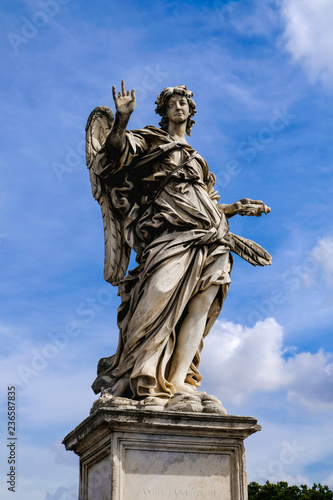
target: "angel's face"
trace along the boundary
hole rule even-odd
[[[170,97],[167,103],[166,110],[166,116],[169,120],[169,122],[173,122],[177,124],[181,123],[186,122],[190,114],[190,110],[188,102],[186,97],[181,95],[175,94]]]

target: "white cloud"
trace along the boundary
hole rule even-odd
[[[218,321],[213,331],[206,339],[203,356],[202,370],[205,384],[215,388],[216,392],[223,396],[223,401],[228,400],[232,403],[238,405],[242,403],[243,399],[254,393],[275,393],[282,390],[290,402],[299,404],[310,410],[322,410],[333,407],[333,371],[332,354],[320,350],[316,353],[303,352],[291,354],[294,349],[290,347],[286,349],[283,345],[284,330],[272,317],[265,320],[257,322],[253,329],[229,322]]]
[[[37,444],[36,440],[30,439],[26,436],[20,435],[17,450],[17,488],[14,496],[16,500],[25,500],[27,499],[40,500],[50,499],[55,500],[72,500],[77,499],[78,486],[74,482],[78,482],[79,470],[78,458],[71,452],[64,452],[72,455],[72,461],[65,461],[61,463],[56,462],[52,448],[46,444]],[[63,491],[76,491],[76,497],[68,495],[63,497],[50,495],[47,492]],[[6,482],[1,481],[0,488],[0,498],[9,498]],[[1,463],[5,464],[5,453],[3,445],[0,451]]]
[[[282,351],[283,329],[271,318],[256,324],[252,329],[230,322],[217,321],[214,331],[206,338],[202,368],[205,373],[204,379],[218,385],[226,398],[237,404],[241,402],[245,396],[257,391],[274,391],[287,384],[290,379],[284,370],[284,361],[281,355]]]
[[[62,426],[68,433],[71,429],[67,427],[76,424],[88,415],[90,407],[96,398],[90,386],[95,377],[96,362],[89,357],[86,365],[87,342],[89,344],[89,337],[81,335],[80,339],[67,337],[68,342],[63,345],[51,342],[48,336],[43,343],[35,344],[28,340],[23,341],[16,328],[2,324],[0,330],[1,335],[4,331],[7,339],[16,342],[17,347],[10,346],[11,353],[0,356],[0,378],[3,383],[3,389],[0,393],[0,398],[3,406],[7,397],[7,386],[15,386],[17,394],[18,416],[20,420],[20,428],[22,432],[35,431],[38,427],[43,434],[50,426],[57,427]],[[85,361],[78,363],[79,358]],[[44,346],[49,346],[47,351]]]
[[[286,47],[296,61],[300,62],[304,67],[310,79],[313,80],[320,79],[326,83],[332,82],[333,78],[333,59],[332,55],[333,35],[332,27],[333,19],[333,3],[329,0],[282,0],[282,12],[285,23],[285,31],[284,35],[286,43]]]
[[[321,483],[325,485],[326,485],[331,489],[333,489],[333,474],[331,474]]]
[[[30,430],[40,429],[45,433],[51,426],[59,428],[60,426],[67,432],[73,430],[67,426],[75,425],[88,416],[91,405],[96,398],[90,386],[95,376],[95,372],[82,366],[82,369],[71,372],[66,370],[62,373],[56,373],[52,371],[46,371],[19,392],[20,402],[20,410],[24,418],[24,423],[22,422],[25,431]],[[41,395],[47,395],[47,397],[41,397]]]
[[[65,487],[59,487],[54,494],[47,493],[45,499],[46,500],[77,500],[78,496],[78,486],[75,485],[75,486],[67,488]]]
[[[229,20],[242,35],[251,36],[271,36],[273,30],[276,28],[277,22],[275,11],[272,7],[274,2],[270,0],[260,3],[251,2],[250,9],[244,9],[241,0],[227,3],[224,9],[227,15],[229,11]]]
[[[268,479],[272,482],[286,481],[290,484],[305,484],[312,485],[314,482],[324,484],[328,483],[327,475],[329,470],[329,466],[321,472],[310,467],[319,461],[325,464],[329,464],[331,455],[331,444],[327,436],[332,435],[332,424],[330,415],[326,415],[326,419],[304,421],[303,416],[299,416],[296,422],[281,420],[273,424],[272,419],[259,421],[262,426],[262,431],[250,437],[246,441],[248,481],[256,481],[262,484]],[[320,432],[317,431],[320,426]]]
[[[4,409],[4,400],[7,396],[7,385],[16,385],[17,391],[16,407],[18,447],[17,452],[18,470],[17,491],[14,497],[18,500],[32,499],[37,500],[72,500],[77,499],[78,486],[73,483],[78,481],[79,470],[78,457],[72,452],[66,451],[61,441],[78,423],[88,416],[93,401],[96,397],[91,390],[90,385],[95,376],[95,366],[73,360],[74,340],[66,348],[59,351],[53,359],[44,359],[45,363],[40,363],[40,369],[23,385],[17,367],[21,365],[31,370],[37,367],[32,363],[33,353],[38,351],[30,341],[21,342],[17,341],[17,349],[7,356],[0,359],[0,378],[3,382],[3,388],[0,395],[3,400],[1,404]],[[1,332],[6,334],[6,339],[14,339],[18,338],[16,329],[2,325]],[[7,451],[3,446],[0,450],[0,463],[7,463]],[[1,483],[0,488],[0,498],[7,498],[6,483]]]
[[[299,403],[310,410],[314,410],[318,405],[318,409],[332,408],[333,402],[333,363],[331,362],[332,356],[327,354],[322,350],[315,354],[311,354],[307,352],[300,353],[287,361],[286,366],[286,370],[292,374],[292,381],[288,390],[287,394],[289,401]]]

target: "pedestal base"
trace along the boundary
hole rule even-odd
[[[67,450],[71,450],[80,456],[80,489],[79,500],[160,500],[184,498],[202,500],[210,499],[231,500],[248,500],[245,461],[244,439],[261,428],[255,419],[250,417],[221,415],[200,413],[180,413],[173,411],[155,411],[132,409],[100,408],[66,436],[63,442]]]

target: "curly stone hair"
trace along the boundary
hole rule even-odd
[[[166,116],[166,110],[168,101],[174,94],[186,96],[188,102],[190,111],[190,115],[188,118],[186,126],[186,131],[187,135],[191,136],[191,130],[195,122],[192,118],[196,112],[196,105],[192,98],[193,94],[185,85],[179,85],[175,87],[168,87],[164,88],[160,94],[159,94],[155,103],[157,106],[154,113],[161,115],[162,119],[159,123],[162,130],[167,131],[168,129],[168,124],[169,120]]]

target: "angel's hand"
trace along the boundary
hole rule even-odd
[[[136,102],[135,92],[134,88],[131,92],[129,91],[126,92],[125,88],[124,80],[121,81],[121,92],[118,92],[118,97],[115,86],[112,87],[113,96],[117,113],[125,118],[129,118],[132,112],[134,111]]]
[[[253,200],[246,198],[244,198],[230,205],[223,205],[222,211],[224,212],[227,217],[231,217],[237,214],[244,216],[244,215],[251,216],[255,216],[259,217],[263,213],[267,214],[271,211],[270,207],[269,207],[259,200]]]

